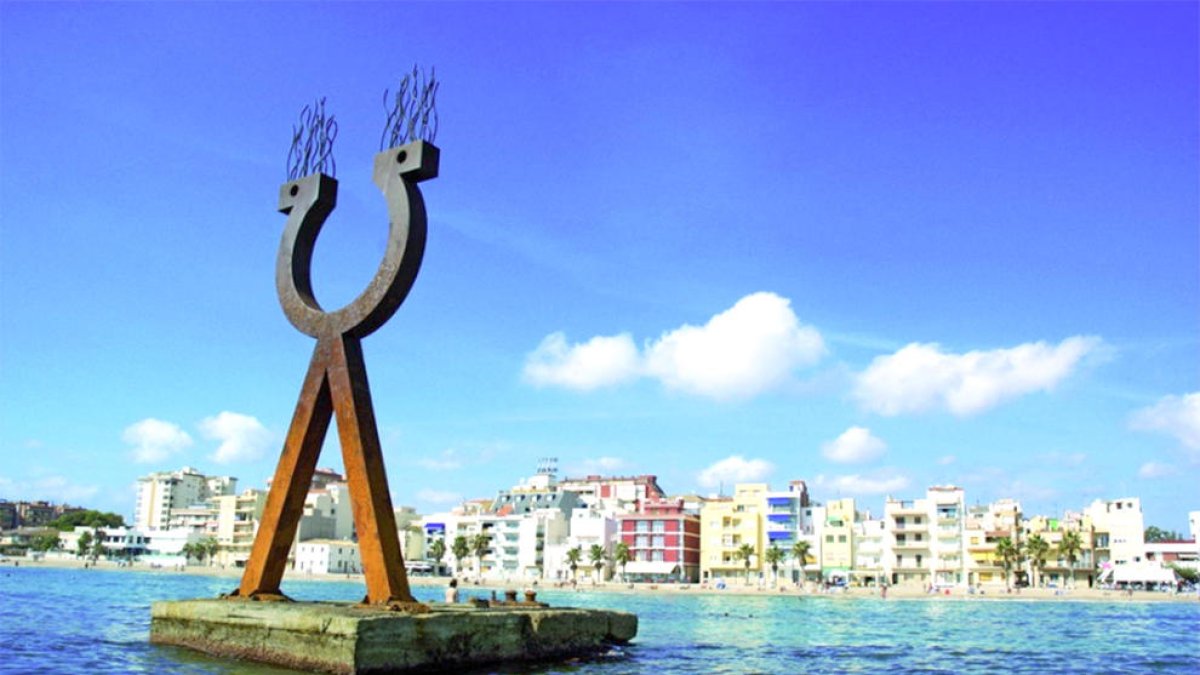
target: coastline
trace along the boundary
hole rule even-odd
[[[585,581],[575,586],[539,582],[535,589],[584,594],[590,591],[606,593],[648,595],[681,593],[720,596],[784,596],[826,598],[853,598],[883,601],[921,599],[943,601],[993,601],[1144,602],[1200,602],[1200,594],[1179,594],[1150,591],[1126,591],[1089,588],[1066,589],[1025,588],[1006,593],[1003,588],[989,589],[972,594],[961,588],[953,588],[935,593],[928,593],[920,587],[894,586],[888,588],[886,598],[882,597],[878,588],[849,588],[820,593],[811,582],[806,590],[786,582],[778,587],[745,585],[733,578],[724,589],[695,584],[631,584],[612,581],[595,585]],[[10,558],[0,563],[0,569],[14,567],[78,569],[92,569],[108,571],[133,571],[147,573],[203,576],[239,579],[243,569],[193,565],[182,568],[159,568],[136,563],[128,567],[108,560],[96,562],[69,559],[31,560]],[[363,582],[362,574],[312,574],[287,570],[283,581]],[[462,590],[514,587],[523,588],[529,585],[523,580],[511,583],[487,578],[477,585],[470,576],[459,577]],[[409,575],[408,579],[411,586],[438,587],[446,585],[451,577],[433,577]]]

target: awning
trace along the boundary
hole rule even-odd
[[[1115,583],[1133,583],[1137,582],[1150,583],[1161,583],[1174,584],[1177,580],[1174,571],[1157,564],[1145,564],[1129,563],[1131,564],[1116,565],[1105,570],[1100,577],[1101,582],[1111,581]]]
[[[631,561],[625,567],[624,572],[632,574],[645,574],[668,575],[678,572],[679,567],[678,563],[673,562],[651,561]]]

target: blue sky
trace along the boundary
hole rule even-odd
[[[1200,472],[1200,198],[1197,7],[1194,3],[444,4],[84,4],[7,2],[0,5],[0,497],[66,499],[130,514],[136,476],[188,464],[259,486],[272,471],[314,343],[288,325],[275,296],[272,268],[284,220],[274,209],[293,124],[302,105],[321,95],[336,118],[339,204],[317,248],[313,284],[326,308],[349,302],[370,278],[385,246],[386,211],[368,173],[384,121],[381,97],[414,62],[437,66],[442,176],[422,186],[430,214],[428,252],[413,293],[390,323],[363,343],[395,501],[431,511],[505,487],[533,471],[537,457],[556,456],[563,472],[656,473],[667,491],[710,493],[739,480],[807,480],[817,500],[853,495],[877,512],[886,493],[911,499],[931,484],[958,483],[973,503],[1014,496],[1031,512],[1058,513],[1103,497],[1142,496],[1148,523],[1184,530]],[[332,441],[321,465],[341,466]]]

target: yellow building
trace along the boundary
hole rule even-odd
[[[705,502],[701,510],[701,580],[745,577],[747,573],[746,559],[739,553],[744,545],[749,545],[752,552],[749,558],[749,578],[758,577],[763,568],[763,516],[765,512],[768,485],[761,483],[737,484],[732,498],[711,499]]]
[[[827,580],[833,577],[848,578],[850,570],[854,568],[854,538],[853,534],[856,517],[856,507],[854,498],[845,498],[827,502],[825,508],[825,519],[821,533],[820,557],[822,578]]]

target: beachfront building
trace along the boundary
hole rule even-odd
[[[295,548],[295,570],[312,574],[357,574],[362,572],[362,564],[357,543],[345,540],[325,539],[312,539],[298,543]]]
[[[883,541],[883,567],[892,584],[947,586],[967,584],[968,572],[963,551],[966,516],[963,489],[952,486],[934,486],[927,489],[925,499],[910,500],[886,499],[884,508],[885,534]]]
[[[184,466],[181,470],[172,472],[156,472],[139,478],[133,526],[142,529],[165,529],[170,527],[173,511],[203,504],[214,497],[235,494],[237,479],[230,476],[208,476],[191,467]]]
[[[810,555],[816,558],[816,554],[820,550],[817,519],[822,513],[819,507],[811,503],[805,481],[801,480],[794,480],[789,482],[787,491],[771,491],[766,493],[764,530],[767,548],[775,546],[791,557],[795,543],[803,540],[809,544]],[[792,582],[798,582],[800,578],[800,568],[798,564],[789,565]]]
[[[854,564],[851,573],[851,580],[855,585],[876,586],[882,583],[884,579],[883,563],[884,549],[884,540],[886,533],[886,521],[882,519],[873,519],[868,512],[853,525],[853,548]]]
[[[827,502],[825,506],[823,525],[820,529],[820,558],[821,580],[848,583],[855,563],[854,542],[855,525],[857,516],[855,499],[851,498],[844,498]]]
[[[736,484],[731,498],[714,498],[706,501],[701,511],[701,579],[705,581],[743,577],[752,578],[760,575],[763,568],[763,519],[769,485],[763,483]],[[750,550],[749,558],[743,557],[742,550]]]
[[[1126,497],[1114,500],[1096,500],[1084,510],[1083,515],[1089,519],[1094,532],[1094,545],[1097,566],[1103,571],[1112,566],[1143,561],[1145,546],[1144,537],[1144,520],[1139,498]]]
[[[243,567],[249,558],[263,510],[266,503],[267,491],[250,488],[237,495],[221,495],[210,500],[216,512],[217,527],[215,535],[219,545],[217,561],[221,566]]]
[[[619,570],[623,579],[635,582],[664,582],[669,581],[698,582],[700,578],[701,546],[700,539],[700,516],[686,510],[685,498],[662,498],[640,502],[638,512],[618,515],[619,540],[629,548],[630,560],[624,568]]]

